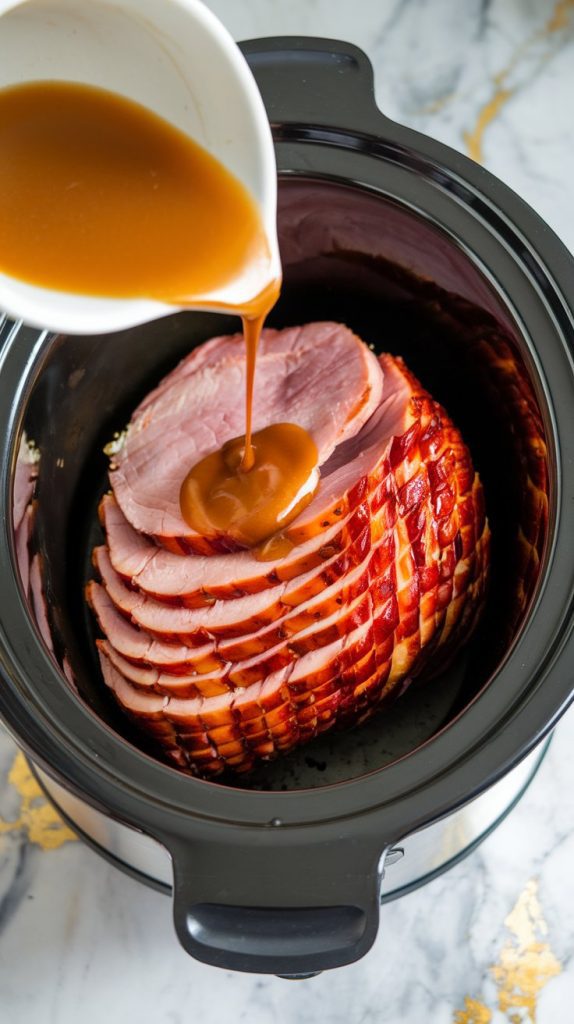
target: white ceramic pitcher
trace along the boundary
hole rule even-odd
[[[220,161],[248,188],[260,209],[271,255],[270,267],[246,266],[243,274],[222,288],[197,298],[195,308],[233,309],[255,297],[269,281],[281,275],[276,232],[276,169],[272,137],[261,96],[246,61],[226,29],[201,0],[0,0],[0,87],[36,80],[61,80],[83,83],[111,90],[146,106],[194,139]],[[127,328],[174,311],[175,307],[147,299],[109,299],[61,292],[33,286],[0,273],[0,309],[32,325],[73,334],[95,334]]]

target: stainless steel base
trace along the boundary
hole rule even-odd
[[[535,750],[507,775],[479,797],[445,818],[417,832],[407,835],[387,859],[380,897],[386,901],[422,884],[445,870],[479,844],[505,816],[521,796],[539,767],[548,746],[548,742]],[[39,769],[35,767],[35,773],[41,785],[56,807],[83,839],[118,866],[146,883],[167,892],[172,890],[172,864],[168,851],[151,837],[103,814],[77,798]]]

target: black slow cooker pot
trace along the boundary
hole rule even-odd
[[[247,42],[243,47],[261,89],[273,128],[280,180],[278,220],[286,287],[271,320],[278,325],[325,318],[344,320],[377,348],[399,353],[459,422],[483,478],[493,537],[491,589],[479,631],[446,673],[413,691],[369,725],[344,735],[327,737],[260,772],[250,783],[203,782],[161,764],[121,719],[102,683],[93,651],[93,635],[82,597],[106,466],[102,448],[152,383],[196,343],[235,324],[215,315],[182,314],[113,336],[69,338],[1,321],[0,385],[1,481],[3,509],[12,509],[15,464],[23,430],[40,452],[35,534],[51,636],[42,637],[18,573],[12,515],[3,515],[0,548],[1,716],[36,766],[42,782],[75,827],[123,867],[173,892],[176,932],[185,949],[204,962],[235,969],[301,975],[349,963],[367,952],[377,933],[381,892],[389,898],[441,870],[478,841],[518,797],[541,755],[541,744],[572,698],[574,547],[574,396],[572,303],[574,262],[556,237],[520,199],[483,169],[444,146],[387,120],[375,107],[371,66],[362,52],[344,43],[308,38],[280,38]]]

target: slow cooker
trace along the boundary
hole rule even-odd
[[[371,65],[361,51],[342,42],[310,38],[271,38],[242,44],[262,92],[274,133],[279,177],[278,224],[286,287],[270,321],[277,326],[324,318],[345,321],[375,348],[400,354],[461,427],[482,477],[493,536],[491,587],[479,630],[442,675],[418,686],[369,724],[345,734],[327,735],[240,783],[201,781],[162,764],[119,715],[101,680],[93,648],[94,632],[83,599],[107,462],[102,450],[146,390],[193,345],[236,324],[215,314],[183,313],[115,335],[80,337],[57,336],[0,318],[0,401],[2,517],[0,548],[0,715],[31,760],[46,791],[76,830],[117,866],[172,894],[176,935],[189,954],[204,962],[231,969],[301,976],[352,962],[367,953],[377,932],[381,904],[443,871],[480,841],[511,808],[536,770],[551,730],[572,699],[574,544],[574,482],[573,261],[558,239],[518,197],[486,171],[448,148],[388,120],[375,106]],[[18,566],[12,511],[15,469],[24,433],[39,456],[33,539],[45,615],[38,615],[38,591],[30,602]]]

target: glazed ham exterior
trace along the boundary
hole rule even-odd
[[[281,561],[261,562],[253,551],[220,551],[221,538],[204,546],[182,530],[170,502],[164,517],[148,518],[151,474],[136,501],[129,488],[130,460],[144,468],[152,450],[130,445],[130,432],[158,431],[163,416],[173,425],[174,387],[179,395],[180,433],[191,428],[186,413],[200,378],[203,386],[231,366],[239,381],[237,339],[216,339],[197,349],[138,407],[111,476],[114,493],[104,497],[100,511],[106,542],[94,550],[94,562],[100,581],[88,584],[87,595],[103,635],[98,645],[103,677],[123,709],[157,742],[167,759],[182,769],[208,777],[229,769],[240,773],[333,727],[359,723],[401,693],[415,676],[436,674],[469,635],[480,613],[488,574],[489,538],[481,485],[459,433],[442,408],[429,397],[399,359],[383,355],[374,374],[372,353],[344,328],[324,324],[266,334],[263,358],[290,361],[297,374],[296,402],[302,426],[316,430],[323,456],[320,487],[313,501],[292,524],[293,549]],[[320,346],[328,343],[346,353],[352,373],[348,384],[338,375],[331,391],[333,423],[318,399]],[[212,445],[219,445],[242,426],[228,428],[222,407],[218,437],[214,427]],[[286,398],[283,419],[290,417]]]

